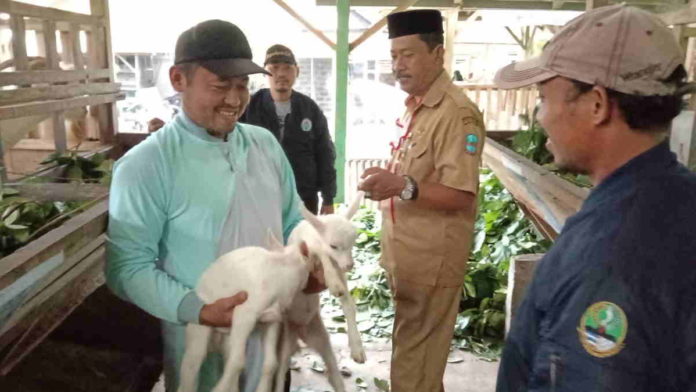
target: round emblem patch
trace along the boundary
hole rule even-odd
[[[312,121],[308,118],[306,118],[302,120],[301,125],[301,129],[306,132],[310,131],[312,128]]]
[[[467,137],[467,142],[470,143],[477,143],[478,141],[478,136],[474,134],[468,134]]]
[[[628,328],[628,324],[626,316],[623,310],[616,304],[604,301],[595,303],[588,308],[581,317],[578,329],[579,337],[580,341],[587,352],[591,355],[601,358],[612,356],[623,350],[624,342]]]

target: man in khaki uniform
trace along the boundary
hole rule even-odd
[[[444,56],[442,18],[438,10],[418,10],[391,14],[388,19],[393,71],[402,89],[409,94],[406,113],[400,122],[404,134],[392,147],[392,158],[387,169],[375,167],[366,170],[360,187],[371,200],[379,200],[383,216],[382,247],[382,266],[387,270],[395,305],[391,383],[393,392],[444,392],[442,381],[454,328],[474,227],[480,158],[484,137],[482,118],[479,111],[460,89],[453,85],[444,69]]]

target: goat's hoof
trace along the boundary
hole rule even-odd
[[[365,362],[366,360],[366,355],[363,349],[361,348],[358,350],[352,350],[351,352],[351,356],[354,361],[361,364]]]

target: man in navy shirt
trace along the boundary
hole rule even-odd
[[[568,23],[548,44],[539,58],[512,64],[498,71],[496,82],[501,88],[515,88],[537,83],[542,97],[537,119],[550,137],[547,145],[559,167],[589,175],[595,186],[581,210],[567,221],[552,250],[542,259],[508,336],[498,376],[497,391],[696,391],[696,176],[677,162],[666,140],[671,120],[681,111],[684,93],[691,87],[684,83],[683,54],[671,31],[656,16],[636,8],[618,5],[591,10]]]

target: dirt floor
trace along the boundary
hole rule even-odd
[[[47,339],[6,376],[0,376],[0,391],[35,392],[57,392],[61,391],[80,392],[164,392],[161,376],[161,354],[158,322],[131,305],[116,298],[102,287],[81,306]],[[350,358],[346,334],[336,334],[331,337],[339,361],[339,365],[344,371],[345,391],[372,392],[382,391],[375,385],[375,379],[385,381],[389,379],[390,344],[386,341],[364,343],[368,360],[365,364],[356,364]],[[459,351],[451,353],[445,376],[445,390],[455,392],[493,392],[498,364],[479,360],[472,355]],[[331,391],[319,356],[304,348],[294,359],[291,392],[316,392]]]

